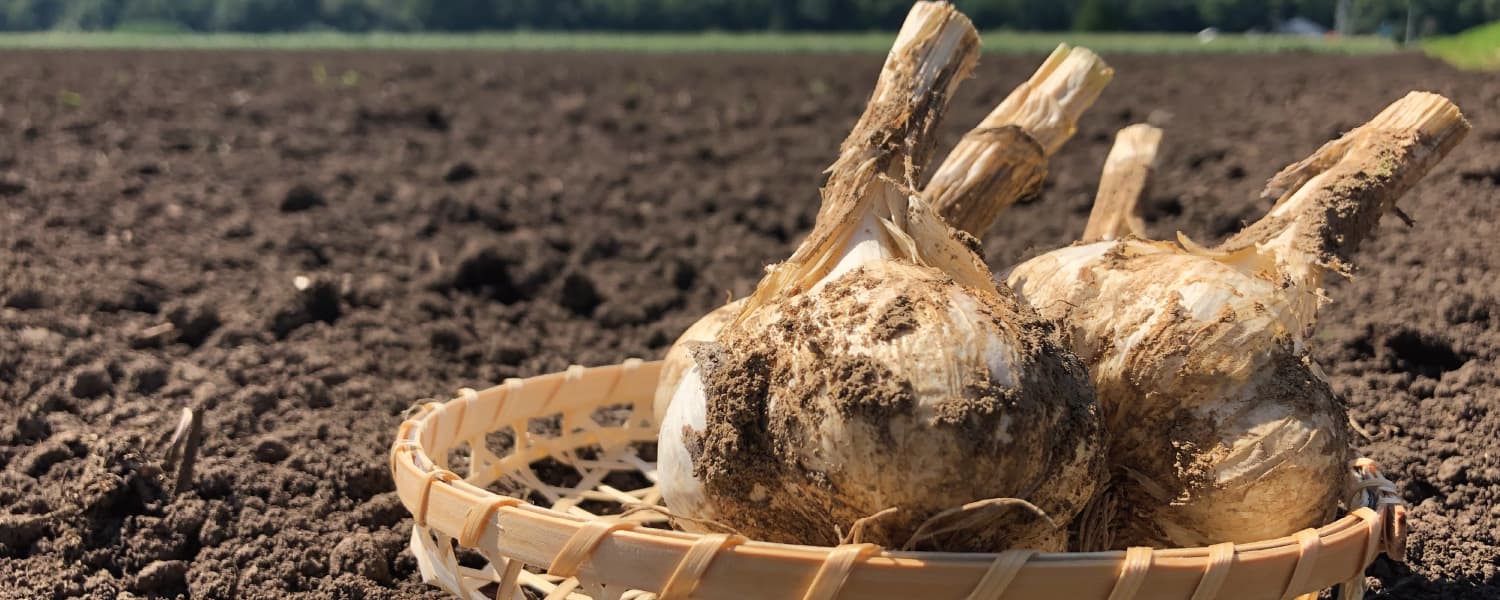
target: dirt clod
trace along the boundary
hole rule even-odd
[[[277,463],[283,461],[289,456],[291,452],[286,443],[280,440],[272,438],[268,438],[262,440],[255,445],[253,452],[256,460],[265,463]]]
[[[73,397],[80,399],[92,399],[108,394],[114,390],[114,383],[108,371],[103,366],[93,366],[81,370],[73,375],[69,390]]]
[[[450,184],[456,184],[466,182],[474,178],[478,175],[477,169],[471,164],[467,162],[459,162],[449,168],[443,177],[443,181]]]
[[[47,532],[50,520],[46,516],[32,515],[0,515],[0,556],[19,554],[25,553],[30,546]]]
[[[326,201],[322,193],[307,183],[298,183],[289,188],[284,195],[280,204],[280,210],[285,213],[301,212],[325,205]]]
[[[375,542],[371,535],[362,533],[347,536],[334,547],[330,559],[332,573],[336,575],[346,573],[354,574],[384,584],[390,583],[391,579],[388,564],[383,552]]]
[[[133,579],[130,587],[136,591],[154,594],[165,594],[183,591],[186,586],[186,577],[190,566],[186,561],[176,560],[156,561],[145,566]]]

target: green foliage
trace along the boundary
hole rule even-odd
[[[1462,68],[1481,69],[1489,69],[1500,68],[1500,22],[1493,22],[1455,35],[1427,40],[1422,46],[1425,51]]]
[[[1122,29],[1122,16],[1117,9],[1116,3],[1109,0],[1085,0],[1073,15],[1072,28],[1078,31],[1109,31]]]
[[[178,28],[199,32],[388,31],[603,30],[654,31],[714,30],[719,31],[784,30],[854,31],[891,30],[899,25],[912,0],[0,0],[0,31],[70,30],[97,31],[144,23],[176,23]],[[1286,18],[1301,16],[1331,27],[1336,0],[953,0],[980,28],[1057,31],[1066,30],[1195,31],[1211,25],[1225,31],[1269,30]],[[1384,31],[1398,36],[1406,32],[1409,13],[1415,32],[1451,32],[1500,18],[1500,0],[1352,0],[1356,31]]]

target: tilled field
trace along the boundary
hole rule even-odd
[[[442,597],[419,582],[405,544],[411,525],[387,475],[386,451],[403,411],[419,399],[563,368],[658,356],[683,328],[731,294],[749,293],[764,263],[784,258],[812,223],[821,176],[873,85],[880,57],[660,57],[409,54],[175,54],[9,53],[0,64],[0,367],[0,598],[175,596],[202,598]],[[1055,162],[1044,197],[1006,213],[984,242],[997,270],[1080,234],[1104,157],[1118,128],[1149,119],[1167,129],[1154,186],[1146,202],[1151,233],[1217,241],[1269,207],[1255,198],[1263,180],[1413,88],[1454,97],[1475,125],[1474,133],[1401,204],[1416,226],[1391,218],[1360,254],[1358,276],[1332,285],[1315,354],[1369,436],[1360,446],[1399,482],[1413,509],[1409,564],[1377,563],[1372,594],[1400,598],[1493,598],[1500,594],[1500,123],[1500,78],[1459,72],[1417,56],[1353,58],[1291,57],[1114,57],[1118,76]],[[945,129],[949,145],[1041,60],[987,56],[956,102]],[[161,453],[183,406],[205,414],[205,436],[191,489],[171,498]]]

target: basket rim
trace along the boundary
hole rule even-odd
[[[740,539],[724,544],[724,537],[650,528],[589,525],[612,521],[591,521],[486,490],[441,467],[428,454],[429,448],[447,449],[465,428],[482,433],[494,430],[494,417],[476,427],[464,418],[484,414],[495,417],[508,402],[535,407],[531,414],[542,415],[585,404],[572,402],[569,391],[584,387],[608,400],[594,405],[643,403],[649,408],[662,361],[631,359],[619,364],[588,368],[573,366],[564,371],[515,380],[480,391],[465,389],[449,401],[424,403],[400,425],[390,453],[390,467],[401,502],[416,519],[414,536],[434,531],[490,556],[558,569],[562,561],[605,582],[656,592],[666,588],[694,547],[714,543],[711,568],[700,566],[693,583],[695,597],[801,597],[827,575],[828,565],[843,564],[832,593],[842,590],[852,597],[897,597],[964,598],[994,576],[1001,563],[1012,563],[1004,576],[1017,597],[1120,597],[1121,585],[1144,597],[1206,598],[1204,586],[1234,591],[1235,597],[1291,597],[1362,577],[1365,568],[1381,553],[1400,559],[1404,544],[1404,509],[1396,499],[1382,497],[1379,512],[1363,506],[1327,525],[1272,540],[1205,547],[1057,553],[958,553],[886,550],[865,545],[833,547],[795,545]]]

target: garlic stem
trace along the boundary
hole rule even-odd
[[[1136,210],[1140,198],[1146,190],[1162,134],[1161,129],[1145,124],[1135,124],[1120,130],[1106,159],[1094,205],[1081,240],[1085,243],[1118,239],[1128,235],[1144,236],[1144,225]]]
[[[932,177],[922,195],[948,224],[977,237],[983,234],[1001,212],[1020,200],[1038,194],[1046,174],[1046,161],[1075,133],[1077,119],[1091,106],[1113,76],[1113,70],[1092,51],[1060,44],[1029,80],[1021,84],[958,143]]]
[[[1255,244],[1266,244],[1278,239],[1327,267],[1346,273],[1348,258],[1378,225],[1380,217],[1395,207],[1395,202],[1432,169],[1468,132],[1471,127],[1454,104],[1442,96],[1426,92],[1413,92],[1392,104],[1367,123],[1324,145],[1313,156],[1291,165],[1272,178],[1264,195],[1276,195],[1278,202],[1266,216],[1226,241],[1219,249],[1232,252]]]
[[[822,192],[822,203],[814,229],[788,260],[772,268],[748,300],[738,322],[777,295],[802,293],[831,273],[871,214],[884,226],[883,246],[916,263],[942,267],[965,263],[965,268],[945,269],[966,284],[981,285],[990,278],[981,262],[950,236],[943,235],[936,248],[919,248],[905,232],[911,228],[946,227],[940,222],[917,215],[925,210],[911,210],[913,206],[926,204],[904,192],[916,188],[919,164],[932,147],[933,131],[954,90],[976,64],[979,38],[968,19],[947,3],[919,2],[912,8],[885,63],[867,108],[841,146],[841,156],[830,168],[829,180]]]

